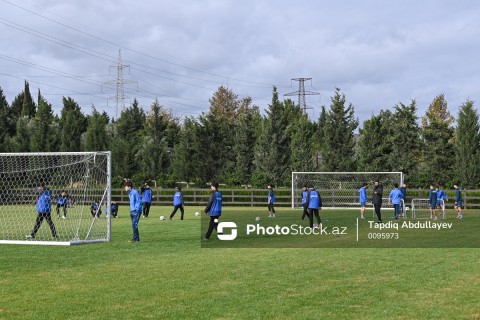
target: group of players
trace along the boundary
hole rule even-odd
[[[439,208],[445,213],[445,204],[448,200],[448,196],[446,192],[437,185],[431,184],[428,198],[429,202],[430,218],[437,221],[436,209]],[[402,187],[399,188],[398,184],[394,182],[394,188],[390,191],[388,199],[388,205],[393,205],[394,208],[395,220],[398,220],[400,214],[403,209],[401,205],[401,201],[406,199],[406,183],[403,183]],[[382,204],[383,188],[379,181],[374,181],[372,201],[378,219],[378,223],[382,223],[381,213],[380,209]],[[455,201],[454,208],[457,213],[457,219],[463,219],[462,205],[463,206],[462,192],[458,182],[454,184],[455,194]],[[365,219],[364,215],[367,199],[367,192],[366,194],[367,184],[363,183],[361,188],[358,191],[360,195],[360,202],[361,210],[360,208],[361,219]]]

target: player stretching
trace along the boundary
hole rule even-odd
[[[454,186],[454,187],[456,190],[456,197],[454,209],[457,211],[457,218],[459,219],[463,219],[462,206],[462,200],[463,202],[462,195],[462,191],[460,187],[459,188],[459,183],[455,183]]]
[[[438,184],[436,188],[437,190],[437,206],[440,207],[443,218],[444,219],[446,218],[445,209],[445,204],[448,199],[448,195],[446,193],[443,189],[442,190]]]

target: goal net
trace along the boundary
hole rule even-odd
[[[297,208],[301,207],[302,191],[304,185],[313,185],[321,195],[323,208],[359,208],[360,204],[359,197],[359,190],[363,183],[367,183],[367,205],[371,208],[372,189],[374,180],[378,180],[383,186],[383,197],[387,198],[389,193],[394,187],[394,183],[398,183],[400,187],[403,182],[403,172],[292,172],[292,185],[291,190],[292,204],[292,208]]]
[[[413,198],[411,203],[412,213],[412,219],[432,219],[430,208],[430,199]],[[436,216],[444,220],[446,219],[445,202],[441,199],[437,201],[437,206],[435,210]]]
[[[0,153],[0,184],[1,188],[0,199],[0,244],[67,245],[110,241],[110,218],[105,216],[106,208],[110,206],[111,186],[110,176],[111,166],[111,152],[53,153]],[[92,205],[98,203],[97,207]]]

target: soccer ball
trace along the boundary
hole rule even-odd
[[[260,217],[256,217],[255,219],[258,223],[261,219]]]
[[[164,215],[160,216],[160,218],[158,219],[163,220],[166,218],[163,216]]]
[[[406,207],[406,211],[410,210],[410,208],[408,207]]]
[[[196,217],[200,216],[200,214],[197,210],[197,212],[195,212],[195,216],[198,216]]]

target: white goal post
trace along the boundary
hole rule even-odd
[[[383,186],[383,198],[387,197],[390,192],[394,187],[394,183],[403,184],[403,172],[292,172],[292,183],[291,190],[292,208],[297,208],[301,207],[302,190],[304,185],[313,185],[321,195],[323,208],[359,208],[360,206],[358,191],[363,183],[367,183],[367,202],[368,206],[372,206],[371,202],[373,181],[378,180]]]
[[[0,183],[2,191],[0,193],[0,244],[62,245],[69,245],[111,241],[111,225],[109,216],[105,216],[111,203],[111,154],[108,150],[104,152],[60,152],[38,153],[0,153]],[[91,213],[92,203],[99,203],[99,210],[95,214]]]
[[[411,215],[412,219],[433,219],[430,211],[430,200],[425,198],[413,198],[411,204]],[[445,203],[443,199],[437,199],[436,216],[444,220],[446,219]]]

